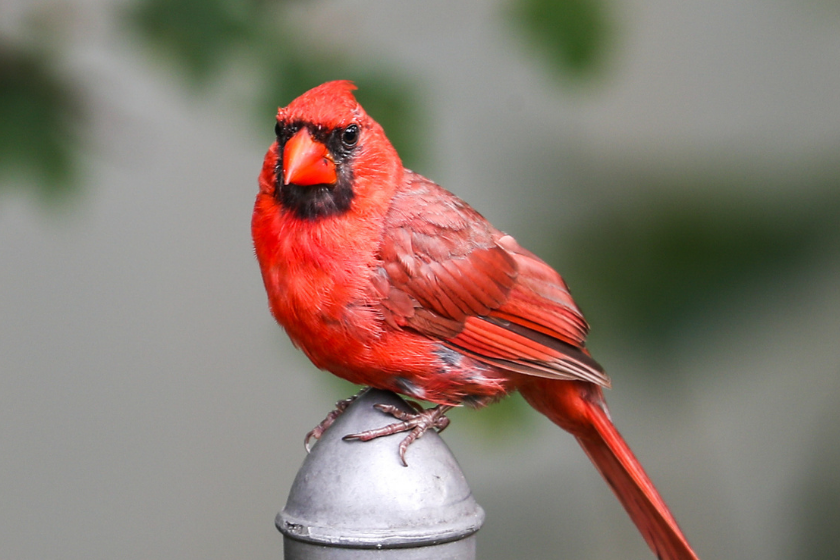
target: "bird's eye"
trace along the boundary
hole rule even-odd
[[[278,138],[282,135],[283,129],[283,128],[279,122],[276,122],[274,130],[275,130],[275,134]]]
[[[359,128],[357,124],[352,124],[345,128],[341,136],[341,140],[343,144],[346,148],[351,148],[355,146],[358,140],[359,134]]]

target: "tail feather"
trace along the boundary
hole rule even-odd
[[[607,482],[634,522],[645,540],[660,560],[698,560],[696,556],[664,501],[619,433],[606,416],[604,412],[597,408],[594,417],[595,434],[577,437],[579,443]]]
[[[600,388],[588,383],[545,380],[536,380],[519,388],[528,402],[554,422],[573,434],[598,470],[610,486],[649,546],[660,560],[698,560],[667,506],[625,441],[609,419]]]

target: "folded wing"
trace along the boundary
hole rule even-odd
[[[583,380],[609,387],[609,378],[583,348],[588,326],[559,274],[536,256],[519,246],[513,238],[498,231],[479,214],[459,199],[421,176],[408,172],[406,184],[395,197],[387,218],[380,256],[382,264],[374,281],[375,288],[381,298],[380,308],[388,323],[395,328],[407,328],[440,340],[447,346],[486,363],[523,374],[555,379]]]

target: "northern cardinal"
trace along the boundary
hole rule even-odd
[[[441,429],[449,423],[444,411],[456,405],[485,406],[518,389],[529,404],[575,437],[620,500],[653,552],[662,560],[684,560],[697,558],[660,495],[612,423],[601,388],[611,383],[599,364],[591,358],[584,344],[589,328],[560,275],[454,195],[404,166],[382,129],[355,100],[351,81],[332,81],[308,91],[276,113],[276,139],[264,159],[252,221],[252,234],[272,314],[294,342],[317,366],[356,384],[389,390],[439,405],[414,415],[397,414],[402,421],[383,431],[351,435],[362,440],[402,430],[411,432],[400,450],[403,460],[407,444],[431,427]]]

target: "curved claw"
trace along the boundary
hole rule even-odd
[[[313,438],[317,440],[322,435],[322,431],[316,435],[317,429],[313,429],[305,435],[304,444],[307,454],[311,453],[311,449],[310,442]]]
[[[385,436],[403,432],[410,432],[399,445],[399,456],[403,466],[408,466],[405,457],[408,447],[428,430],[433,429],[439,432],[443,431],[450,423],[450,419],[444,414],[453,407],[446,405],[439,405],[429,409],[421,409],[415,413],[406,412],[392,405],[376,404],[375,408],[400,420],[399,422],[382,427],[344,436],[344,440],[368,441]]]
[[[321,422],[305,435],[304,444],[307,453],[311,453],[311,448],[310,443],[312,439],[318,440],[323,434],[360,394],[341,400],[336,403],[335,408]]]

